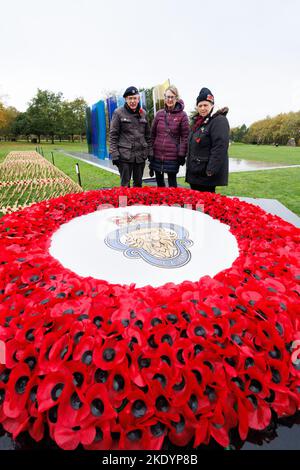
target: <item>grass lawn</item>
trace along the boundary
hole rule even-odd
[[[216,188],[218,192],[225,195],[276,199],[300,216],[300,168],[268,170],[236,173],[230,173],[229,186]],[[119,186],[119,177],[104,170],[99,169],[91,165],[64,155],[55,149],[62,149],[66,151],[87,151],[86,143],[61,143],[57,142],[53,145],[46,142],[41,144],[46,159],[52,161],[51,152],[53,152],[56,166],[76,182],[78,181],[74,163],[79,162],[83,190],[87,190],[108,187]],[[300,164],[300,147],[281,147],[249,145],[233,143],[230,147],[230,156],[252,160],[273,162],[289,164]],[[0,163],[5,157],[11,150],[36,150],[36,144],[6,142],[0,142]],[[179,178],[178,183],[190,187],[184,183],[184,178]]]
[[[119,186],[120,179],[119,176],[101,169],[70,156],[63,155],[61,152],[53,151],[55,165],[77,183],[78,179],[75,168],[75,163],[79,164],[82,187],[85,190],[98,189],[104,187],[108,187]],[[45,158],[52,162],[52,154],[44,149],[44,154]],[[75,151],[81,151],[78,147]],[[72,149],[63,149],[67,151]]]
[[[287,165],[300,164],[300,147],[295,147],[279,146],[277,147],[269,145],[253,145],[238,143],[232,143],[229,148],[229,157],[235,158],[259,161],[270,162],[282,163]]]
[[[300,216],[300,167],[294,168],[280,169],[233,173],[229,174],[229,185],[225,187],[217,187],[217,192],[225,195],[234,196],[277,199],[292,211]],[[178,179],[179,184],[189,187],[184,181],[183,177]]]
[[[8,142],[0,141],[0,164],[4,160],[7,154],[11,151],[25,151],[36,150],[37,146],[42,147],[44,153],[48,152],[51,157],[51,152],[58,148],[63,148],[70,151],[87,151],[87,145],[84,143],[70,143],[62,142],[64,143],[55,142],[55,144],[51,144],[50,142],[43,142],[40,144],[36,144],[28,143],[24,141],[18,142]]]

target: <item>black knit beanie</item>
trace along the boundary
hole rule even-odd
[[[204,101],[208,101],[214,104],[214,96],[213,96],[211,91],[207,88],[202,88],[200,91],[196,101],[197,106],[199,102]]]

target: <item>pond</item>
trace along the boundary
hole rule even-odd
[[[245,159],[229,158],[229,172],[234,172],[251,171],[262,170],[266,169],[286,167],[287,165],[279,163],[271,162],[264,162],[247,160]]]
[[[265,170],[286,167],[292,165],[287,165],[279,163],[271,162],[252,161],[250,160],[233,158],[229,158],[229,173],[238,172],[250,171]],[[177,176],[181,177],[185,176],[185,172],[186,170],[185,165],[184,167],[180,167],[179,172]],[[146,174],[146,169],[145,172]]]

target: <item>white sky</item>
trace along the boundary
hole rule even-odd
[[[67,100],[82,96],[91,104],[99,100],[106,90],[123,90],[131,85],[139,87],[151,87],[169,78],[178,88],[188,111],[192,111],[199,89],[204,86],[211,88],[216,100],[216,107],[228,105],[229,111],[228,116],[231,126],[250,124],[257,120],[283,112],[300,110],[300,0],[152,0],[135,2],[128,0],[0,0],[0,94],[7,104],[24,111],[29,100],[35,95],[37,88],[46,89],[56,92],[61,91]]]

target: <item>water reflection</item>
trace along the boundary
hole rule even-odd
[[[279,164],[281,163],[267,162],[254,161],[243,159],[229,158],[229,172],[231,173],[235,172],[252,171],[273,169],[276,168],[288,167],[291,165]],[[177,176],[181,177],[185,177],[186,167],[184,166],[179,168],[179,172]],[[149,177],[147,168],[145,168],[144,176]]]
[[[285,167],[296,166],[300,165],[288,165],[280,163],[255,161],[244,159],[233,158],[229,158],[229,172],[255,171],[258,170],[280,168]],[[65,155],[75,156],[77,159],[89,162],[91,164],[105,169],[118,175],[119,173],[118,169],[112,164],[112,160],[108,159],[102,160],[92,155],[82,152],[70,152]],[[185,177],[186,170],[186,166],[180,166],[179,169],[178,177]],[[149,168],[147,164],[146,164],[144,172],[144,179],[149,179]]]
[[[280,168],[288,165],[278,163],[270,162],[266,162],[254,161],[243,159],[229,158],[229,172],[251,171],[261,170],[263,169]]]

